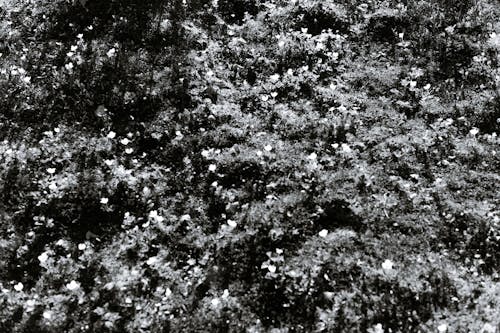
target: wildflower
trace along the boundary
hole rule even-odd
[[[108,204],[109,200],[108,198],[104,197],[100,199],[100,203],[103,204]]]
[[[324,229],[320,231],[318,235],[323,238],[325,238],[328,234],[328,230]]]
[[[80,283],[74,280],[73,279],[70,283],[66,284],[66,288],[71,291],[72,291],[76,290],[80,288]]]
[[[121,141],[120,139],[120,143],[123,145],[128,145],[130,142],[131,141],[127,138],[123,138]]]
[[[475,127],[473,127],[469,132],[472,136],[476,136],[479,132],[479,129]]]
[[[114,131],[110,131],[107,136],[107,138],[112,139],[114,139],[116,137],[116,133]]]
[[[50,320],[52,317],[52,312],[47,310],[43,312],[43,318],[48,319],[46,320]]]
[[[154,265],[158,260],[158,258],[156,257],[150,257],[146,262],[147,265],[150,266]]]
[[[382,263],[382,268],[385,270],[392,270],[393,268],[394,263],[391,260],[387,259]]]
[[[54,168],[47,168],[47,172],[50,174],[54,174],[56,171],[56,169]]]
[[[164,218],[158,214],[159,213],[155,210],[154,210],[150,212],[148,216],[152,219],[158,222],[163,222],[164,220]]]
[[[442,323],[444,324],[440,324],[438,327],[437,326],[438,332],[442,333],[447,332],[448,328],[448,327],[446,323]]]
[[[43,263],[48,260],[48,256],[46,252],[41,253],[38,257],[38,261],[39,259],[40,263]]]
[[[74,67],[74,66],[72,62],[70,62],[66,64],[65,65],[66,70],[71,71]]]
[[[271,82],[277,82],[279,80],[280,76],[279,74],[275,74],[270,76]]]
[[[266,145],[264,148],[265,150],[269,152],[272,151],[273,147],[270,145]]]
[[[214,172],[216,169],[216,165],[214,164],[210,164],[208,169],[209,169],[210,172]]]
[[[14,289],[19,292],[23,290],[24,286],[20,281],[18,284],[14,285]]]
[[[215,298],[211,300],[211,304],[215,307],[216,307],[220,304],[220,300],[217,298]]]
[[[349,153],[353,150],[346,144],[344,143],[340,146],[342,146],[342,150],[346,153]]]
[[[125,153],[128,154],[132,154],[133,152],[133,148],[127,148],[126,150],[125,148]]]
[[[317,156],[318,155],[314,152],[312,153],[308,156],[308,159],[312,160],[316,160]]]
[[[80,251],[84,251],[86,248],[86,244],[82,243],[80,243],[79,245],[78,243],[78,248]]]
[[[384,333],[384,330],[382,324],[378,323],[379,324],[376,324],[373,330],[374,333]]]
[[[235,228],[237,225],[236,221],[232,220],[227,220],[227,224],[232,228]]]
[[[116,54],[116,49],[114,48],[110,48],[112,49],[108,50],[107,54],[106,52],[107,57],[111,58],[112,57]]]

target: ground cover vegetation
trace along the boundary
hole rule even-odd
[[[495,0],[454,1],[268,0],[107,0],[0,0],[0,332],[484,332],[500,332],[500,221],[499,216],[500,8]]]

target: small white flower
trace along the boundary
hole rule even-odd
[[[269,96],[267,95],[262,95],[261,98],[261,100],[265,102],[269,100]]]
[[[394,265],[394,264],[391,260],[387,259],[382,263],[382,268],[385,270],[392,270]]]
[[[269,152],[272,151],[273,147],[270,145],[266,145],[264,148],[265,150]]]
[[[442,333],[447,332],[448,328],[448,327],[446,323],[442,323],[444,324],[440,324],[438,327],[437,326],[438,332]]]
[[[321,42],[318,42],[315,47],[317,51],[318,50],[322,50],[325,49],[325,44]]]
[[[70,62],[66,64],[65,65],[66,70],[71,71],[74,67],[74,66],[72,62]]]
[[[40,263],[43,263],[48,260],[48,256],[46,252],[41,253],[38,257],[38,261],[39,259]]]
[[[293,69],[289,68],[287,71],[288,76],[289,75],[293,75]]]
[[[79,39],[82,39],[83,38],[83,34],[81,33],[77,35],[78,40]]]
[[[165,296],[168,297],[172,295],[172,291],[168,286],[165,292]]]
[[[54,168],[47,168],[47,172],[50,174],[54,174],[56,171],[56,169]]]
[[[268,265],[267,269],[268,269],[270,273],[275,273],[277,269],[278,268],[274,265]]]
[[[342,146],[342,150],[346,153],[350,153],[352,150],[347,144],[343,143]]]
[[[121,141],[120,139],[120,143],[123,145],[128,145],[130,142],[131,141],[127,138],[123,138]]]
[[[317,234],[321,237],[324,238],[328,235],[328,230],[324,229],[322,230]]]
[[[276,92],[271,92],[271,94],[270,94],[272,98],[276,98],[278,95],[278,93]]]
[[[14,289],[19,292],[23,290],[24,286],[20,281],[18,284],[14,285]]]
[[[237,222],[233,220],[227,220],[227,224],[232,228],[238,227],[237,226]]]
[[[482,333],[496,333],[497,330],[496,329],[493,325],[489,323],[485,323],[482,329]]]
[[[71,291],[72,291],[76,290],[80,288],[80,283],[74,280],[73,279],[70,283],[66,284],[66,288]]]
[[[106,159],[105,161],[104,159],[104,163],[108,166],[109,166],[113,165],[114,161],[115,160],[110,160]]]
[[[103,204],[108,204],[109,200],[108,198],[104,197],[100,199],[100,203]]]
[[[158,222],[163,222],[164,220],[164,218],[158,214],[159,213],[155,210],[154,210],[149,213],[149,218],[156,220]]]
[[[379,323],[375,325],[373,331],[375,333],[384,333],[384,330],[382,324]]]
[[[56,191],[57,189],[57,184],[54,182],[52,182],[49,186],[48,188],[52,191]]]
[[[284,48],[285,42],[282,40],[278,42],[278,47],[282,48],[283,46]]]
[[[210,172],[214,172],[216,169],[216,165],[214,164],[210,164],[208,169],[209,169]]]
[[[52,317],[52,312],[48,310],[47,310],[43,312],[43,318],[44,318],[48,320],[50,320]]]
[[[78,243],[78,248],[80,251],[84,251],[86,248],[86,244],[82,243],[80,243],[79,245]]]
[[[31,78],[32,77],[27,76],[26,76],[22,78],[23,82],[28,84],[29,82],[30,84]]]
[[[208,158],[210,153],[208,150],[203,150],[201,153],[201,154],[204,158]]]
[[[112,139],[114,139],[116,137],[116,133],[113,131],[111,131],[107,134],[107,138]]]
[[[212,306],[216,307],[220,304],[220,300],[217,298],[215,298],[211,300],[211,302]]]
[[[157,261],[158,263],[158,258],[156,257],[151,257],[147,260],[146,264],[150,266],[154,265]]]
[[[316,160],[317,156],[318,155],[314,152],[312,153],[308,156],[308,159],[312,160]]]
[[[130,304],[132,303],[132,299],[129,297],[128,296],[125,300],[125,303]]]
[[[133,152],[133,148],[127,148],[126,150],[125,148],[125,153],[128,154],[132,154]]]
[[[273,74],[275,75],[271,75],[270,78],[271,82],[275,83],[276,82],[280,79],[280,75],[278,74]]]
[[[479,129],[475,127],[473,128],[468,132],[473,136],[477,135],[479,133]]]
[[[110,58],[114,56],[116,52],[116,49],[115,48],[111,48],[111,49],[107,51],[106,55]]]

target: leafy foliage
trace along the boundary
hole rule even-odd
[[[42,2],[25,0],[0,1],[0,89],[3,102],[0,106],[0,326],[1,332],[312,332],[494,332],[498,329],[500,252],[498,150],[500,92],[498,7],[492,0],[466,1],[261,1],[193,0],[181,1],[91,0]]]

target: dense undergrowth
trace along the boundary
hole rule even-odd
[[[475,332],[500,332],[500,247],[498,135],[500,123],[500,10],[494,0],[460,1],[368,1],[188,0],[184,1],[90,0],[41,2],[29,0],[1,0],[0,5],[0,95],[0,332],[15,332]]]

